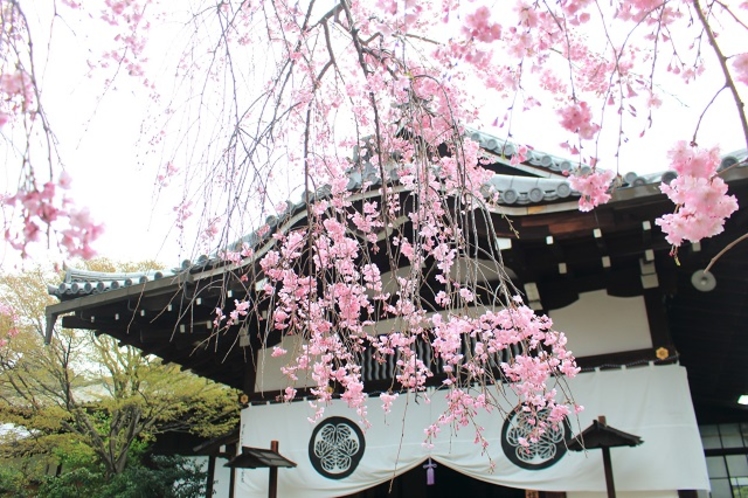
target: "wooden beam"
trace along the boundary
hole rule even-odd
[[[660,288],[644,289],[643,294],[652,344],[654,348],[665,347],[672,348],[673,341],[669,330],[668,319],[662,295]]]
[[[253,348],[250,348],[251,361],[246,363],[243,378],[243,391],[251,400],[255,393],[255,389],[257,373],[257,349]]]
[[[521,224],[519,230],[522,235],[522,228],[527,227],[539,227],[546,226],[548,233],[555,236],[560,235],[567,235],[590,232],[596,228],[602,228],[615,226],[615,218],[611,210],[603,208],[595,211],[595,213],[565,212],[531,216],[523,217],[518,220]]]
[[[649,361],[658,361],[655,348],[603,354],[576,358],[578,365],[584,369],[589,369],[609,365],[625,365],[635,363],[645,363]],[[671,363],[676,360],[670,360]]]

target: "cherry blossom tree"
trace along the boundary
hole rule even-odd
[[[24,254],[29,243],[52,240],[72,256],[90,257],[94,254],[90,244],[101,232],[101,225],[94,222],[86,208],[79,208],[64,191],[69,187],[71,179],[60,166],[55,136],[42,103],[37,65],[39,57],[31,37],[30,23],[25,11],[25,5],[15,1],[2,1],[0,5],[0,129],[6,161],[19,168],[8,168],[8,174],[18,173],[17,191],[2,194],[5,215],[4,238],[14,248]]]
[[[164,166],[156,181],[159,189],[180,189],[176,224],[198,226],[202,247],[218,248],[229,262],[256,261],[259,269],[244,276],[261,288],[260,298],[216,309],[215,333],[240,325],[250,313],[269,306],[266,328],[306,339],[298,352],[276,348],[274,355],[290,357],[285,372],[291,380],[302,370],[312,370],[320,416],[335,384],[343,398],[366,419],[359,354],[372,347],[380,358],[397,355],[397,382],[381,398],[386,411],[401,390],[424,391],[432,370],[416,353],[416,343],[425,342],[447,367],[450,408],[427,432],[430,438],[444,425],[468,426],[477,410],[502,408],[504,389],[513,389],[530,411],[548,410],[553,424],[578,407],[550,383],[554,377],[572,376],[578,371],[563,335],[553,330],[551,321],[527,308],[503,269],[499,248],[480,241],[475,226],[493,228],[490,213],[502,201],[499,193],[487,187],[490,175],[480,148],[467,133],[485,120],[476,95],[491,95],[495,122],[511,141],[514,116],[541,106],[550,111],[543,125],[565,134],[563,149],[578,165],[569,181],[580,194],[580,209],[587,210],[607,201],[618,176],[617,153],[651,126],[671,89],[719,73],[722,83],[694,121],[694,134],[673,145],[671,168],[680,176],[661,190],[675,202],[674,212],[657,221],[674,247],[717,234],[737,205],[719,174],[720,149],[697,147],[701,121],[720,99],[732,100],[737,125],[748,140],[748,128],[742,99],[748,79],[748,54],[741,52],[748,29],[748,3],[735,5],[717,0],[575,0],[502,2],[498,5],[454,0],[302,1],[226,1],[181,3],[178,12],[154,0],[108,0],[96,7],[68,0],[55,4],[55,17],[80,27],[110,33],[89,65],[108,82],[128,79],[141,85],[155,103],[142,133]],[[44,110],[24,1],[2,0],[2,134],[23,169],[18,192],[7,195],[6,203],[22,214],[22,224],[8,227],[5,237],[20,249],[46,231],[71,254],[87,256],[99,228],[84,211],[75,209],[59,192],[68,182],[55,155],[53,123]],[[306,226],[290,230],[277,229],[293,210],[286,202],[293,187],[305,191]],[[161,29],[176,23],[183,27],[168,45],[170,57],[157,78],[150,63],[165,43],[153,44]],[[476,259],[495,261],[500,278],[487,293]],[[400,326],[386,335],[373,333],[373,322],[394,318]],[[268,245],[228,244],[253,229]],[[498,365],[491,364],[496,353],[518,345],[522,352]],[[514,164],[523,161],[530,143],[504,150]],[[401,267],[392,287],[382,274]],[[461,345],[467,336],[477,344],[467,353]],[[297,393],[289,387],[284,398],[293,399]],[[170,52],[178,41],[184,50]]]

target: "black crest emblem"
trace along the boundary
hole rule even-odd
[[[335,416],[324,420],[316,427],[311,436],[309,444],[309,457],[312,465],[319,474],[331,479],[342,479],[352,474],[358,465],[365,451],[365,441],[363,433],[357,424],[345,418]]]
[[[567,417],[554,427],[549,426],[537,441],[531,441],[530,436],[536,424],[532,420],[533,414],[522,410],[522,406],[518,406],[508,414],[502,429],[502,449],[511,462],[522,468],[530,470],[538,470],[550,467],[559,461],[565,454],[567,450],[567,442],[571,437],[571,428]],[[537,411],[537,418],[543,422],[549,416],[549,409]]]

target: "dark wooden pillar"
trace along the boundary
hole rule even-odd
[[[272,465],[269,469],[269,479],[268,498],[277,498],[278,476],[278,467]],[[279,453],[279,442],[274,439],[271,443],[271,450],[276,453]]]
[[[232,467],[230,469],[230,476],[229,493],[229,497],[227,498],[234,498],[235,494],[235,481],[236,469]]]
[[[258,365],[257,361],[257,356],[259,352],[259,348],[254,348],[251,354],[251,361],[245,363],[245,368],[243,386],[243,392],[247,395],[249,400],[252,400],[253,396],[255,393],[255,387],[257,374],[256,370]]]
[[[212,498],[214,492],[215,472],[216,458],[213,454],[209,456],[208,471],[206,491],[206,498]]]
[[[603,463],[607,490],[608,498],[616,498],[615,486],[613,478],[612,465],[609,447],[602,447],[603,459]]]

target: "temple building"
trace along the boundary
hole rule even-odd
[[[211,379],[244,391],[244,407],[237,435],[200,448],[211,460],[211,489],[231,497],[268,497],[269,475],[276,475],[278,497],[359,497],[440,496],[586,498],[607,496],[603,458],[600,450],[570,451],[570,441],[601,416],[616,432],[636,436],[637,445],[611,448],[609,458],[618,496],[643,498],[730,497],[748,488],[748,406],[748,370],[745,365],[748,349],[748,244],[738,243],[722,254],[709,273],[703,272],[711,259],[748,231],[748,211],[744,207],[729,219],[722,235],[680,248],[677,261],[654,219],[675,209],[658,187],[676,177],[673,172],[644,176],[629,173],[621,177],[610,202],[588,213],[577,210],[578,195],[566,182],[571,162],[532,150],[522,163],[512,164],[513,145],[475,131],[493,175],[489,185],[500,194],[499,204],[486,212],[491,222],[474,228],[481,238],[494,237],[504,265],[482,258],[456,263],[480,268],[480,277],[488,290],[504,268],[531,308],[552,318],[555,328],[564,332],[582,370],[576,378],[551,386],[568,391],[585,409],[526,448],[522,443],[530,424],[508,390],[509,414],[483,413],[474,421],[490,444],[484,453],[469,428],[454,432],[445,428],[432,446],[424,444],[424,430],[445,408],[443,364],[426,345],[416,343],[417,353],[434,373],[426,393],[401,392],[386,415],[378,394],[389,390],[397,370],[394,357],[386,361],[365,352],[359,360],[368,395],[368,428],[342,400],[333,400],[318,423],[307,422],[314,412],[305,400],[313,380],[300,374],[296,402],[276,402],[289,383],[279,370],[288,360],[271,356],[273,345],[292,351],[302,346],[303,338],[286,336],[261,326],[272,310],[255,307],[242,323],[216,334],[215,307],[230,308],[235,299],[259,302],[264,278],[258,260],[274,245],[273,233],[287,233],[307,223],[307,206],[327,195],[323,191],[308,194],[280,216],[269,218],[265,228],[242,239],[254,250],[252,256],[233,263],[211,255],[157,272],[114,274],[68,269],[63,282],[49,289],[61,302],[47,309],[48,336],[56,324],[103,333]],[[748,205],[748,170],[745,152],[724,157],[720,173],[742,206]],[[377,173],[363,170],[350,174],[350,189],[372,186],[361,195],[376,196]],[[276,460],[255,456],[255,469],[237,462],[243,448],[268,449],[277,440]],[[382,335],[398,326],[392,318],[372,325]],[[382,276],[385,287],[406,268],[391,268]],[[497,355],[496,363],[512,360],[510,348]]]

